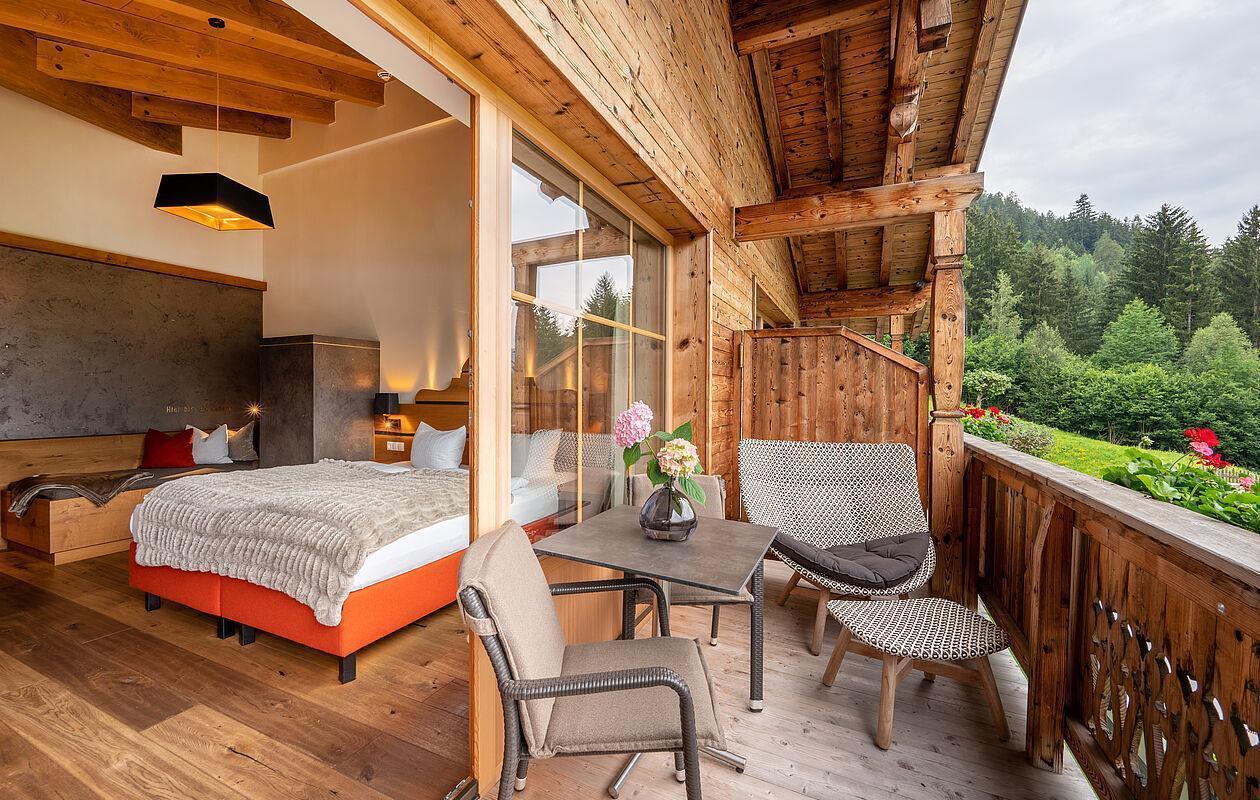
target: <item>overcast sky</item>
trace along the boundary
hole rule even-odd
[[[1187,207],[1214,245],[1233,234],[1244,210],[1260,202],[1260,94],[1257,55],[1260,48],[1260,4],[1254,0],[1030,0],[983,160],[987,191],[1014,191],[1030,207],[1066,214],[1081,191],[1088,193],[1096,208],[1118,216],[1147,215],[1164,202]]]

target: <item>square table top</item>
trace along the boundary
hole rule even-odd
[[[534,545],[535,553],[606,567],[624,572],[735,595],[747,584],[754,570],[764,557],[777,531],[770,527],[711,517],[699,516],[697,528],[686,542],[678,542],[647,539],[639,524],[639,506],[617,506],[545,538]]]

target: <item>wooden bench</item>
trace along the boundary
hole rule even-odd
[[[152,489],[143,488],[124,491],[101,508],[86,498],[47,499],[39,498],[32,501],[26,514],[20,518],[8,511],[11,500],[10,492],[3,492],[3,534],[10,547],[56,564],[62,564],[126,550],[131,542],[129,523],[131,512]]]

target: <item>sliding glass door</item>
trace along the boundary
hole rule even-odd
[[[627,500],[625,470],[611,434],[615,418],[635,400],[646,402],[660,419],[664,415],[666,383],[665,328],[666,247],[519,134],[513,144],[512,231],[512,516],[534,536],[543,536]]]

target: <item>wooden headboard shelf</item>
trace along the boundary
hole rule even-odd
[[[387,430],[380,428],[379,419],[375,437],[375,460],[383,462],[396,462],[410,460],[411,439],[422,422],[440,430],[451,430],[469,425],[469,368],[466,364],[463,371],[443,389],[428,389],[418,392],[414,402],[400,404],[400,411],[397,417],[400,421],[400,428]],[[388,450],[388,442],[401,442],[404,450]],[[468,463],[469,452],[467,444],[463,455],[463,463]]]

